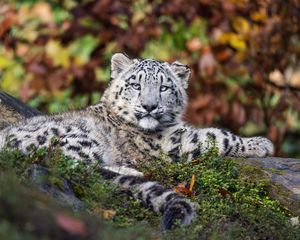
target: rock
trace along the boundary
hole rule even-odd
[[[10,172],[1,172],[0,177],[0,239],[22,239],[31,240],[44,239],[67,240],[82,240],[86,239],[93,240],[103,239],[101,240],[120,239],[124,240],[139,239],[160,239],[153,234],[153,229],[138,226],[129,230],[117,228],[92,215],[83,212],[75,213],[58,204],[53,199],[31,187],[27,185],[19,184],[18,177]],[[45,172],[39,166],[37,171]]]
[[[6,93],[0,91],[0,130],[12,123],[19,121],[25,118],[34,117],[32,116],[42,115],[42,113],[37,110],[30,107],[23,103],[19,100],[11,96]]]
[[[294,216],[298,216],[300,213],[300,159],[283,158],[275,157],[267,157],[263,158],[258,158],[238,159],[238,163],[240,164],[242,173],[252,178],[255,178],[266,181],[269,187],[270,195],[272,198],[276,199],[292,212]]]
[[[59,187],[57,186],[49,180],[49,172],[47,168],[40,166],[36,164],[32,164],[28,172],[29,181],[36,185],[39,190],[49,195],[56,200],[60,204],[64,206],[70,206],[74,211],[79,211],[84,209],[84,203],[80,199],[76,197],[72,188],[69,182],[65,179],[61,177],[57,177],[56,181],[59,183]]]
[[[34,116],[41,115],[43,114],[39,111],[35,109],[30,107],[14,97],[13,97],[8,94],[4,92],[0,91],[0,103],[4,105],[13,110],[21,115],[25,118],[33,117]]]

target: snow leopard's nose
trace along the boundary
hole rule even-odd
[[[143,104],[141,105],[143,108],[144,109],[149,113],[150,113],[156,109],[157,109],[158,105],[157,103],[153,104],[155,103],[151,104]]]

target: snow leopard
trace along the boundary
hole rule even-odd
[[[27,155],[36,149],[50,146],[54,137],[64,154],[71,157],[76,161],[81,161],[86,164],[99,163],[101,176],[124,189],[156,213],[162,213],[161,228],[166,229],[173,228],[178,222],[184,225],[190,224],[197,215],[197,205],[187,198],[158,182],[146,180],[142,172],[136,170],[136,164],[153,161],[164,154],[164,160],[170,162],[191,161],[207,152],[213,142],[220,156],[243,157],[262,157],[273,154],[274,148],[270,140],[263,137],[241,137],[233,134],[226,130],[215,128],[198,128],[188,125],[183,119],[188,100],[187,92],[188,84],[191,72],[188,66],[177,61],[171,63],[149,59],[132,59],[121,53],[115,53],[111,59],[111,78],[107,88],[103,94],[99,103],[82,110],[47,116],[38,116],[23,120],[4,128],[0,133],[0,149],[6,147],[20,150]]]

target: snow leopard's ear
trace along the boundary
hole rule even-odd
[[[190,68],[186,65],[179,62],[180,61],[176,61],[170,64],[171,68],[177,77],[180,79],[184,89],[187,89],[188,87],[188,81],[190,77],[191,73],[191,72]]]
[[[130,65],[134,63],[134,61],[124,54],[120,53],[117,53],[113,55],[111,59],[111,79],[114,79],[118,77],[120,73],[129,68]]]

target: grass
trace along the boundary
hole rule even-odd
[[[169,163],[159,159],[153,162],[137,166],[139,170],[143,171],[147,179],[159,181],[171,188],[182,191],[195,202],[199,204],[198,218],[189,226],[178,228],[162,234],[159,229],[160,216],[155,215],[149,210],[141,206],[140,202],[134,199],[110,183],[102,179],[97,170],[99,166],[96,164],[88,166],[62,155],[58,149],[54,147],[49,149],[41,149],[29,156],[23,156],[19,151],[5,151],[0,153],[0,173],[9,173],[9,176],[18,176],[13,184],[32,188],[28,182],[28,172],[31,164],[38,164],[45,167],[49,170],[48,180],[58,188],[63,189],[62,179],[66,179],[70,182],[77,197],[84,201],[86,208],[85,213],[76,213],[79,217],[86,214],[95,221],[104,222],[100,236],[117,236],[113,239],[127,239],[125,237],[136,236],[130,239],[252,239],[300,239],[300,229],[291,225],[289,221],[290,213],[276,201],[271,199],[268,195],[268,187],[265,182],[250,178],[239,170],[238,165],[231,159],[218,157],[213,149],[202,157],[190,163]],[[13,232],[17,234],[18,223],[5,218],[0,223],[0,235],[6,232]],[[194,175],[193,189],[189,185]],[[24,236],[29,233],[25,231]]]

